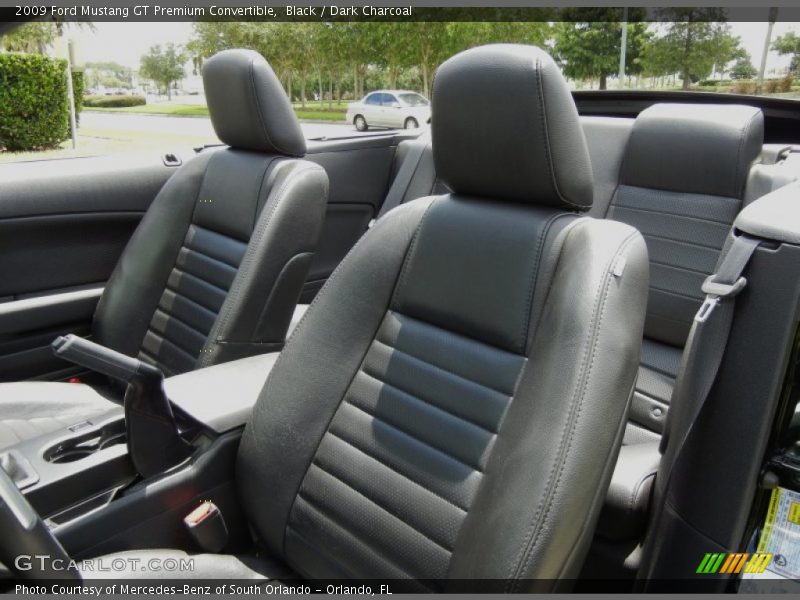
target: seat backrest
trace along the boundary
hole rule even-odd
[[[324,218],[328,181],[323,168],[301,158],[305,152],[305,139],[290,104],[276,76],[261,55],[252,51],[234,50],[219,53],[204,64],[203,75],[210,116],[217,134],[227,147],[206,150],[179,169],[162,188],[131,239],[107,285],[94,317],[93,334],[97,342],[129,355],[137,355],[172,375],[215,363],[280,349],[310,264]]]
[[[553,61],[541,50],[527,46],[495,45],[464,51],[439,67],[433,90],[433,135],[436,170],[453,193],[406,203],[386,214],[358,243],[322,289],[292,335],[272,371],[244,432],[236,472],[242,505],[262,542],[302,575],[310,577],[414,578],[421,587],[446,588],[445,579],[495,578],[515,590],[527,580],[576,576],[610,477],[638,364],[647,286],[647,257],[642,237],[630,226],[580,216],[592,203],[591,168],[571,92]],[[502,103],[504,110],[490,121],[479,117]]]
[[[605,217],[633,225],[642,233],[647,242],[651,265],[650,289],[645,334],[649,339],[679,347],[684,345],[694,316],[702,302],[701,284],[713,270],[736,215],[741,210],[748,174],[763,145],[763,115],[758,108],[739,105],[705,105],[657,104],[643,111],[634,122],[623,160],[618,184]]]
[[[634,122],[622,160],[618,183],[604,216],[633,225],[644,235],[650,258],[650,288],[639,376],[630,414],[631,423],[626,442],[634,443],[656,439],[663,429],[682,352],[693,318],[703,300],[701,287],[704,280],[714,269],[733,222],[743,205],[748,175],[763,146],[763,115],[758,108],[735,105],[701,105],[657,104],[643,111]]]

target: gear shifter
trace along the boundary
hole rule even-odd
[[[127,387],[124,400],[128,450],[135,468],[145,478],[162,472],[180,463],[192,453],[192,447],[182,437],[163,387],[164,374],[156,367],[80,337],[71,334],[56,338],[51,345],[56,356],[126,383]]]

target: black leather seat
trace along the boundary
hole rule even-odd
[[[590,214],[629,223],[642,232],[648,244],[651,274],[647,317],[636,387],[623,444],[598,527],[600,536],[611,544],[604,551],[615,554],[615,567],[632,560],[628,558],[645,532],[651,490],[660,462],[659,444],[690,324],[702,301],[701,283],[713,270],[732,222],[745,203],[748,176],[763,147],[763,115],[759,109],[740,105],[657,104],[643,111],[630,127],[625,119],[583,120],[595,177],[595,201]],[[402,197],[405,203],[440,185],[429,150],[426,146],[417,168]],[[428,141],[403,141],[401,160]],[[608,569],[596,575],[608,576]]]
[[[179,169],[167,182],[150,207],[122,255],[106,287],[95,314],[92,330],[93,341],[156,365],[168,376],[226,361],[280,349],[315,249],[324,219],[328,181],[324,168],[302,158],[306,149],[303,133],[280,83],[265,59],[253,51],[232,50],[219,53],[204,64],[203,75],[209,111],[217,135],[228,147],[208,149]],[[0,385],[0,448],[61,427],[110,408],[101,398],[70,407],[70,391],[60,397],[59,384],[23,383]]]
[[[377,222],[341,264],[311,305],[275,364],[244,433],[235,472],[243,509],[266,552],[305,578],[414,578],[421,586],[446,587],[445,579],[492,578],[508,581],[508,590],[524,589],[528,581],[575,577],[592,534],[621,441],[637,368],[647,292],[648,268],[644,240],[630,225],[580,216],[592,203],[591,171],[584,139],[569,88],[551,58],[529,46],[497,45],[468,50],[445,62],[438,71],[433,90],[433,136],[437,171],[454,193],[404,204]],[[230,559],[203,555],[204,577],[230,575]]]
[[[650,290],[639,371],[623,448],[610,489],[608,503],[598,526],[598,533],[610,541],[637,540],[644,532],[651,489],[660,459],[658,448],[686,340],[694,317],[703,300],[701,284],[713,271],[734,220],[743,207],[748,173],[762,150],[764,130],[763,115],[758,108],[740,105],[703,105],[657,104],[641,112],[634,123],[624,156],[619,181],[605,216],[637,227],[647,242],[650,260]]]

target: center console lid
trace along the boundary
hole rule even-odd
[[[164,382],[166,394],[173,405],[208,429],[218,434],[243,426],[247,420],[266,380],[280,353],[276,352],[245,358],[204,368],[168,378]]]

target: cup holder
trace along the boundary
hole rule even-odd
[[[126,443],[126,432],[124,420],[119,420],[107,424],[98,430],[64,440],[45,450],[43,457],[48,462],[58,464],[74,462],[88,457],[106,448],[116,445]]]

